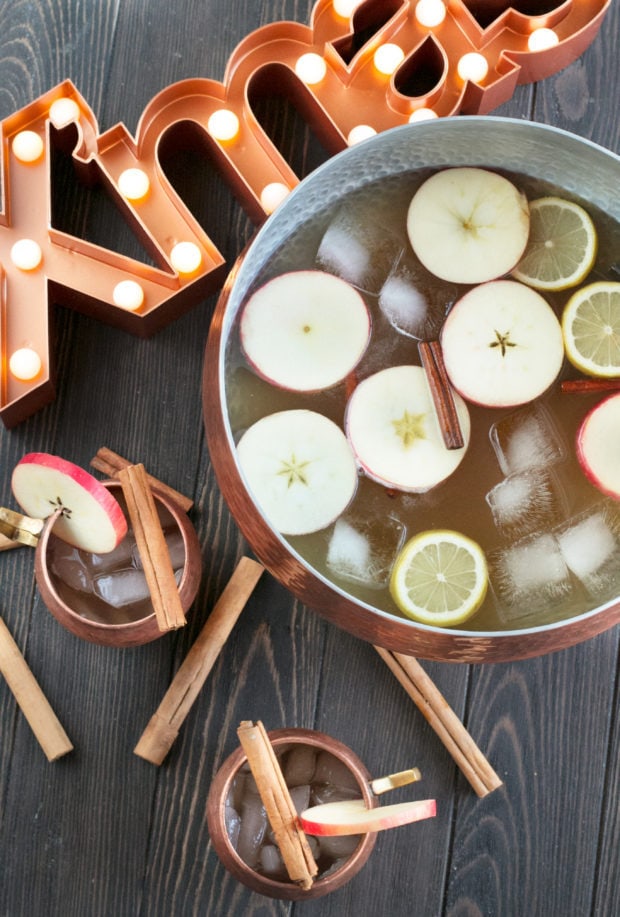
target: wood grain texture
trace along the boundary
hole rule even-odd
[[[146,465],[151,473],[195,500],[191,514],[202,546],[204,574],[187,627],[145,646],[120,650],[88,644],[65,631],[46,610],[34,586],[32,549],[0,552],[0,613],[75,746],[73,752],[53,764],[45,761],[5,682],[0,683],[0,917],[239,917],[419,915],[426,917],[610,917],[620,912],[618,629],[561,653],[525,662],[487,666],[422,663],[502,778],[505,786],[479,801],[440,742],[371,646],[325,622],[267,575],[261,578],[160,769],[133,755],[133,748],[247,547],[219,492],[203,431],[201,397],[203,350],[216,297],[210,298],[152,339],[143,341],[60,309],[54,315],[59,385],[56,401],[13,431],[0,430],[0,503],[11,507],[10,472],[24,451],[53,451],[86,467],[101,444]],[[294,725],[320,729],[348,744],[375,776],[417,765],[423,773],[414,793],[438,798],[437,819],[380,835],[368,864],[351,883],[327,898],[301,905],[261,898],[227,874],[211,848],[204,815],[209,786],[220,765],[237,744],[236,728],[242,719],[262,719],[268,729]],[[5,118],[65,78],[71,78],[91,105],[103,130],[122,120],[132,132],[147,101],[171,82],[193,76],[222,79],[227,59],[239,41],[258,26],[285,18],[309,22],[310,0],[89,0],[14,0],[0,4],[0,118]],[[542,84],[522,87],[498,113],[552,123],[620,151],[617,111],[619,6],[614,4],[597,40],[580,60]],[[231,264],[255,229],[210,167],[190,148],[165,164],[175,185]],[[78,187],[61,159],[56,169],[54,222],[139,257],[140,247],[101,194]],[[306,175],[327,156],[293,110],[276,99],[261,103],[260,117],[299,175]],[[412,787],[391,792],[391,802],[412,797]]]

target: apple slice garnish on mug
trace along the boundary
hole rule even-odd
[[[363,799],[331,802],[312,807],[303,811],[300,816],[301,827],[308,834],[318,836],[335,836],[368,833],[389,829],[436,816],[436,801],[432,799],[411,801],[382,806],[369,809]]]
[[[87,552],[101,554],[110,552],[120,543],[127,533],[127,523],[120,505],[108,489],[88,472],[71,462],[57,456],[44,453],[30,453],[22,457],[15,467],[12,476],[12,489],[16,500],[27,515],[36,519],[46,519],[55,513],[59,513],[54,525],[54,534],[76,547]]]

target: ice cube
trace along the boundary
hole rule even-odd
[[[556,538],[550,533],[539,533],[524,538],[505,549],[490,553],[488,557],[490,577],[498,603],[498,612],[504,623],[527,618],[533,615],[542,615],[546,612],[555,613],[557,606],[571,597],[573,586],[569,571]]]
[[[538,467],[522,472],[517,472],[507,477],[486,494],[486,498],[496,525],[505,536],[517,537],[543,529],[550,529],[563,521],[566,501],[556,476],[551,472]]]
[[[320,878],[325,878],[337,872],[340,868],[344,866],[348,859],[348,857],[343,857],[333,861],[325,870],[320,872]]]
[[[296,811],[299,814],[309,807],[311,786],[307,784],[302,786],[293,787],[289,789],[290,796]]]
[[[173,570],[177,571],[182,569],[185,563],[185,550],[182,533],[176,528],[171,532],[165,534],[165,538],[168,549]],[[137,545],[133,546],[132,561],[134,566],[140,570],[143,566]]]
[[[350,857],[360,843],[360,835],[337,835],[333,836],[321,836],[318,838],[320,851],[323,856],[333,859],[342,859]]]
[[[426,328],[428,320],[428,303],[422,291],[404,275],[400,273],[393,272],[387,279],[380,292],[379,299],[379,306],[393,327],[401,333],[419,340],[427,338]]]
[[[258,861],[260,850],[268,825],[266,812],[259,797],[252,795],[247,795],[244,800],[241,812],[241,820],[237,844],[237,851],[240,857],[254,869]]]
[[[113,551],[102,554],[94,554],[86,555],[85,560],[92,567],[94,575],[119,568],[131,565],[132,561],[133,550],[135,546],[135,540],[132,530],[130,529],[125,537]]]
[[[379,293],[379,306],[391,325],[400,333],[418,340],[430,340],[437,337],[450,305],[454,302],[456,295],[455,289],[451,287],[438,289],[436,280],[433,284],[423,270],[415,265],[403,254],[393,267]]]
[[[260,851],[259,864],[261,872],[270,877],[276,879],[286,879],[288,874],[282,857],[280,851],[276,845],[265,844]]]
[[[398,260],[403,249],[403,242],[385,225],[379,221],[369,223],[368,219],[357,214],[356,210],[349,207],[337,212],[324,234],[319,245],[316,258],[317,264],[325,270],[338,276],[366,292],[377,294],[381,288],[392,267]]]
[[[606,503],[601,503],[570,520],[565,526],[555,532],[566,565],[583,585],[590,596],[602,602],[614,598],[620,594],[620,522],[617,510]]]
[[[51,572],[61,580],[70,588],[79,592],[89,593],[93,591],[92,575],[88,566],[84,561],[81,551],[59,538],[55,537],[50,540],[49,563]]]
[[[315,784],[312,790],[312,805],[319,805],[332,802],[336,802],[360,798],[360,791],[359,786],[351,787],[335,786],[327,784]]]
[[[346,764],[338,758],[328,752],[320,752],[317,758],[316,768],[313,783],[321,783],[330,784],[336,787],[355,788],[359,789],[359,785],[354,775]]]
[[[399,520],[391,516],[380,518],[357,518],[351,515],[346,515],[339,518],[335,524],[328,547],[326,561],[328,568],[334,576],[375,589],[383,588],[387,584],[395,558],[403,543],[405,535],[405,527]]]
[[[490,432],[490,438],[503,474],[507,475],[537,467],[547,467],[564,459],[566,455],[564,443],[548,411],[539,402],[519,409],[492,425]]]
[[[313,856],[317,861],[320,854],[320,849],[318,841],[316,837],[311,835],[307,835],[306,838],[307,841]]]
[[[312,781],[314,775],[316,764],[316,750],[313,746],[296,743],[283,757],[281,764],[285,781],[288,787],[293,787],[308,784]]]
[[[246,791],[246,780],[247,774],[240,770],[233,779],[230,785],[229,793],[227,799],[227,803],[236,809],[240,809],[244,794]]]
[[[237,849],[239,835],[241,823],[240,817],[236,809],[227,803],[225,806],[224,819],[226,830],[231,843],[234,849]]]
[[[128,605],[132,605],[150,599],[149,589],[143,572],[131,567],[109,573],[103,573],[94,578],[94,594],[113,607],[118,608]]]

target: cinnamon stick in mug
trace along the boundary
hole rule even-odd
[[[132,464],[129,460],[123,457],[106,447],[101,447],[89,463],[92,467],[111,478],[118,479],[118,472]],[[147,478],[150,484],[160,490],[181,507],[186,513],[194,506],[192,500],[158,479],[147,473]]]
[[[318,867],[308,843],[306,836],[300,825],[297,813],[277,758],[262,722],[243,721],[237,731],[240,742],[246,754],[250,768],[290,879],[306,890],[312,887],[314,877],[318,872]]]
[[[143,464],[126,466],[118,472],[118,479],[121,484],[156,618],[160,631],[166,631],[182,627],[186,621],[170,556],[149,482]]]

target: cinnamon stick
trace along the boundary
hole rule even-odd
[[[588,379],[565,380],[561,382],[561,393],[574,393],[583,394],[612,392],[620,390],[620,378],[592,378]]]
[[[73,746],[18,647],[4,621],[0,618],[0,670],[49,762],[54,761],[71,751]]]
[[[270,824],[291,881],[307,890],[311,887],[318,868],[304,832],[301,828],[297,814],[277,758],[261,721],[254,724],[250,721],[243,721],[237,730],[240,742],[245,752]]]
[[[131,462],[106,447],[101,447],[89,463],[92,467],[111,478],[117,479],[119,471],[129,466]],[[190,511],[194,501],[148,473],[147,478],[151,486],[155,487],[167,495],[186,512]]]
[[[168,549],[155,503],[143,464],[126,466],[118,472],[118,479],[121,484],[144,572],[158,625],[161,632],[182,627],[186,622]]]
[[[386,650],[378,646],[374,647],[416,705],[448,750],[478,796],[482,798],[503,784],[501,780],[436,686],[414,657]]]
[[[451,449],[458,449],[464,447],[464,440],[450,382],[446,371],[441,348],[439,341],[430,341],[417,344],[422,364],[425,371],[439,424],[446,448]]]
[[[172,681],[157,710],[153,715],[134,749],[135,754],[156,765],[160,765],[172,746],[187,715],[205,682],[218,656],[264,569],[259,563],[247,557],[242,557],[231,578],[217,601],[200,633]]]

